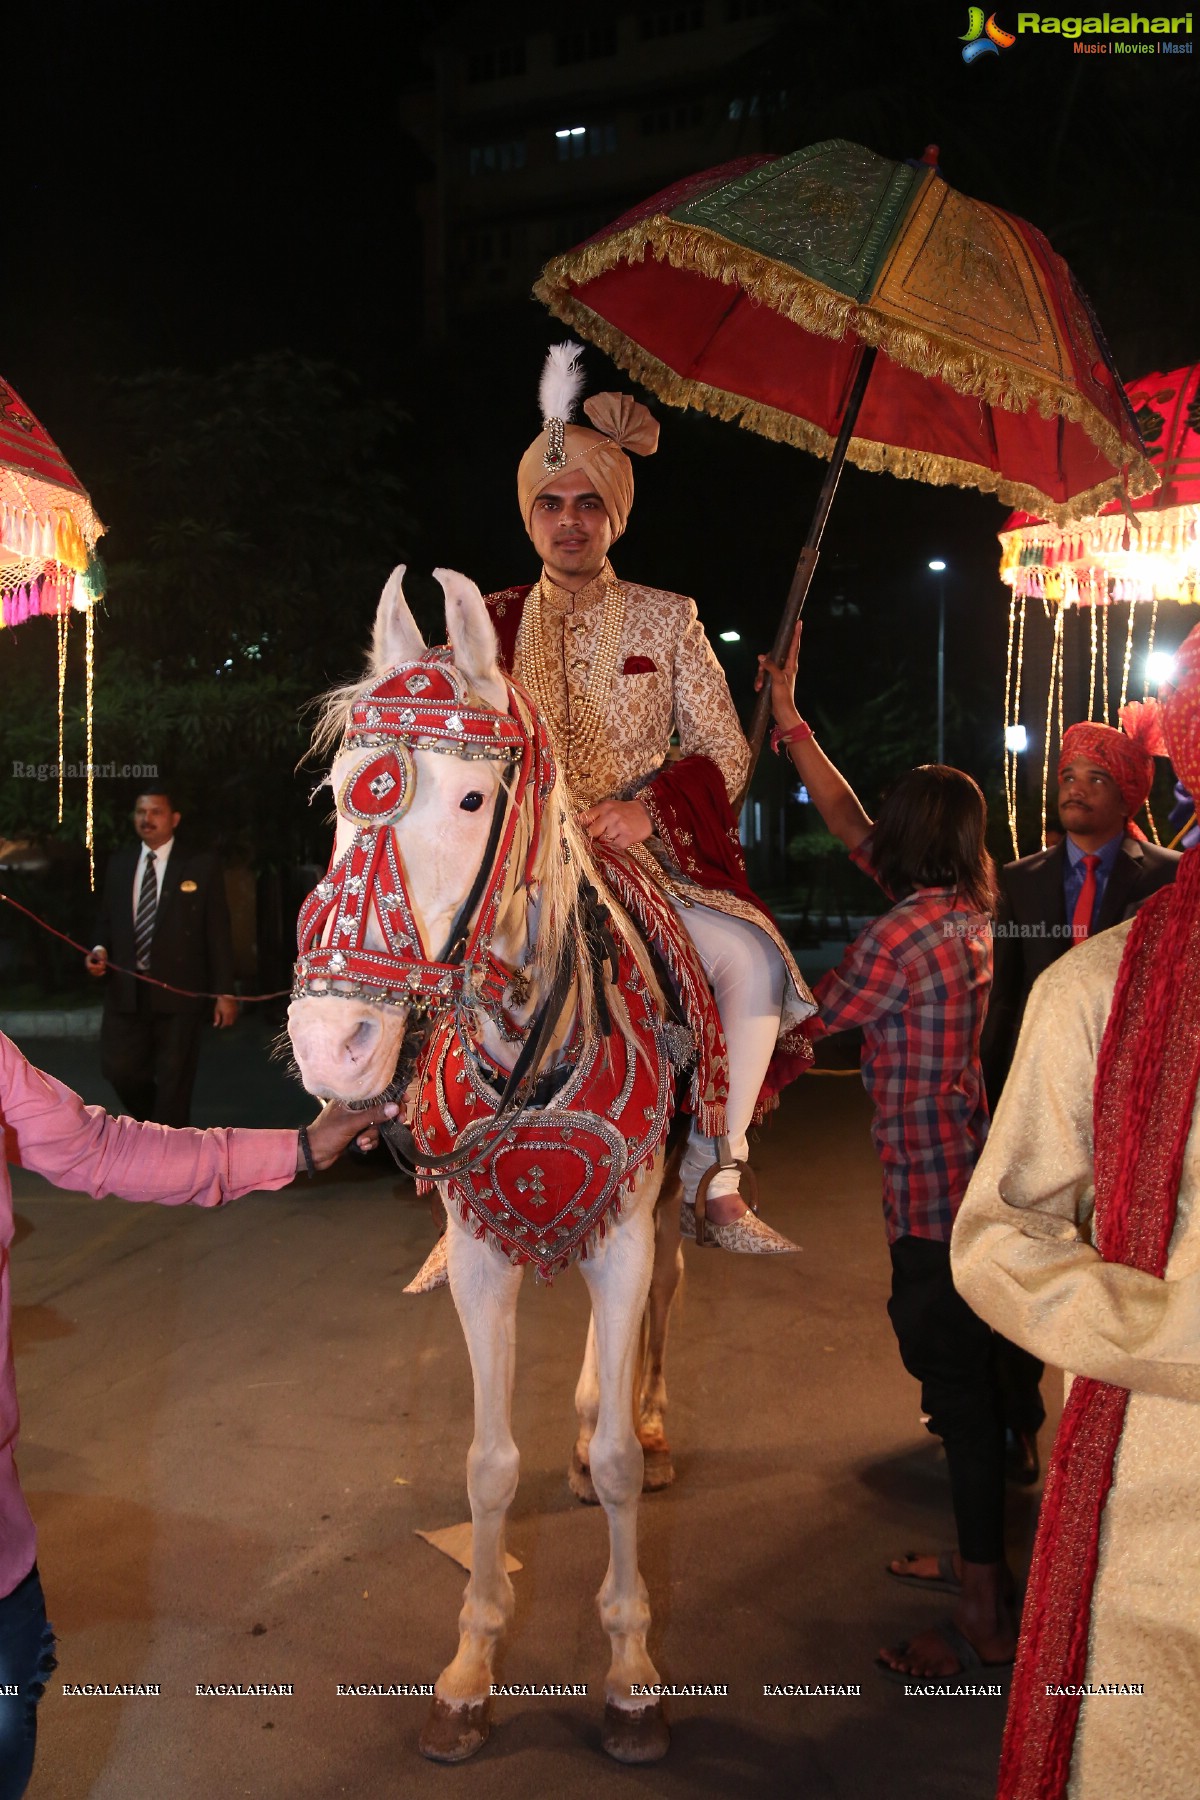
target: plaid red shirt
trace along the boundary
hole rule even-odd
[[[979,1041],[991,980],[992,949],[989,916],[955,906],[955,890],[923,888],[895,904],[861,933],[838,966],[820,979],[813,991],[821,1012],[807,1027],[812,1036],[862,1026],[864,1033],[863,1082],[875,1105],[872,1135],[883,1169],[885,1221],[890,1243],[903,1235],[946,1242],[987,1133],[988,1116],[979,1058]],[[871,875],[868,838],[851,858]]]

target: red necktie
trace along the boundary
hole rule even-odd
[[[1092,917],[1095,905],[1097,890],[1096,872],[1102,859],[1097,853],[1086,853],[1082,859],[1085,866],[1085,876],[1075,907],[1072,922],[1072,938],[1077,942],[1090,937],[1092,929]]]

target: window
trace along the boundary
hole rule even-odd
[[[787,109],[789,102],[789,90],[777,90],[763,94],[755,93],[748,96],[734,98],[728,104],[728,117],[730,121],[738,121],[749,118],[771,115]]]
[[[605,25],[587,26],[557,33],[555,40],[555,61],[558,66],[566,66],[616,55],[617,47],[617,30],[615,22]]]
[[[513,231],[507,227],[468,229],[459,235],[457,245],[457,259],[460,274],[479,276],[483,270],[505,264],[511,259],[515,248]],[[492,282],[496,279],[494,272],[485,277]]]
[[[641,115],[640,128],[642,136],[653,136],[699,129],[703,123],[704,109],[702,102],[693,102],[665,107],[661,107]]]
[[[521,41],[473,50],[468,54],[467,63],[468,82],[480,83],[522,75],[526,72],[525,43]]]
[[[660,7],[644,12],[640,20],[640,33],[643,41],[676,35],[688,31],[702,29],[704,10],[702,3],[681,6]]]
[[[576,160],[589,156],[599,156],[614,153],[617,148],[617,131],[614,123],[589,127],[581,125],[561,128],[555,131],[557,160],[561,161]]]
[[[515,140],[496,144],[470,147],[468,158],[469,172],[472,177],[483,174],[508,173],[526,167],[526,145],[524,140]]]

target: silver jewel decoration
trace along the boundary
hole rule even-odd
[[[431,686],[431,681],[429,676],[423,673],[419,673],[409,678],[406,684],[407,689],[410,694],[417,694],[426,690]]]
[[[363,893],[366,885],[364,877],[358,875],[348,878],[345,884],[346,892],[352,895],[359,895]]]
[[[372,705],[366,710],[365,721],[368,727],[377,727],[381,725],[383,721],[381,711],[376,706]]]
[[[335,950],[331,956],[329,962],[329,969],[335,974],[339,974],[345,971],[346,965],[346,959],[340,950]]]
[[[331,898],[335,892],[335,887],[333,883],[327,879],[324,879],[318,883],[316,891],[319,897],[324,900]]]
[[[382,800],[395,788],[396,784],[395,778],[387,771],[383,770],[368,784],[369,790],[376,799]]]
[[[446,716],[445,726],[448,731],[455,733],[461,733],[464,729],[462,716],[457,713],[451,713]]]

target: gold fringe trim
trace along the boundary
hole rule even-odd
[[[535,291],[555,316],[590,339],[633,378],[671,406],[697,409],[770,439],[796,446],[828,461],[836,440],[821,428],[799,416],[681,376],[573,296],[553,294],[540,283]],[[1121,490],[1122,480],[1117,474],[1061,506],[1031,484],[1012,480],[997,471],[960,459],[893,446],[853,436],[847,451],[847,460],[864,469],[922,481],[930,485],[955,485],[993,494],[1011,508],[1053,517],[1059,525],[1091,513]]]
[[[656,217],[548,262],[532,292],[555,316],[579,329],[625,369],[670,405],[695,406],[772,438],[829,456],[833,439],[808,421],[681,376],[598,315],[571,291],[624,262],[643,262],[648,250],[657,260],[742,290],[752,299],[815,334],[839,340],[850,333],[922,376],[939,378],[956,391],[1016,413],[1035,407],[1044,419],[1063,416],[1080,427],[1120,473],[1062,505],[1028,484],[1010,483],[996,473],[958,459],[852,443],[849,457],[861,465],[936,483],[972,486],[997,494],[1009,504],[1051,515],[1061,525],[1092,511],[1124,490],[1134,498],[1159,486],[1159,474],[1084,395],[1057,382],[963,349],[948,339],[892,321],[783,265],[710,232]]]

